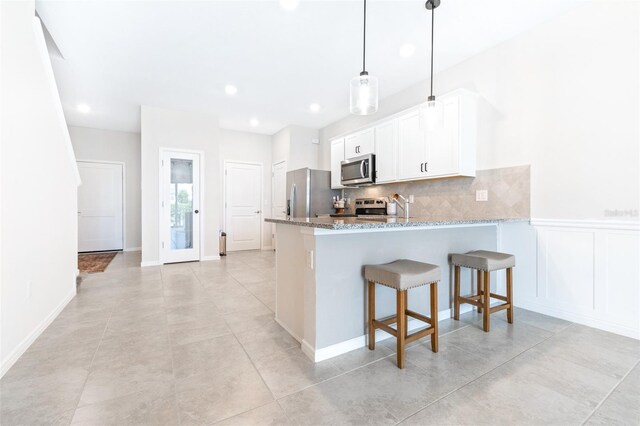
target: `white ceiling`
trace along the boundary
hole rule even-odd
[[[53,65],[67,119],[70,125],[140,132],[140,104],[215,113],[220,116],[220,127],[271,134],[290,124],[319,128],[348,115],[348,81],[360,72],[362,41],[362,1],[302,1],[295,11],[285,12],[276,1],[38,1],[37,10],[65,58],[52,57]],[[436,12],[435,69],[442,70],[512,37],[574,7],[580,0],[444,0]],[[379,78],[381,99],[428,77],[428,33],[430,22],[422,0],[400,1],[370,0],[368,4],[367,70]],[[411,58],[401,58],[398,51],[403,43],[415,43],[416,51]],[[223,89],[230,82],[238,87],[238,94],[230,98]],[[85,115],[76,109],[79,102],[91,106],[91,112]],[[316,102],[322,107],[319,113],[309,112],[309,104]],[[258,118],[260,125],[254,128],[249,125],[250,118]]]

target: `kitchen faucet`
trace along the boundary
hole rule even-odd
[[[394,194],[391,198],[391,201],[398,205],[403,211],[405,219],[409,219],[410,204],[414,202],[414,195],[409,195],[407,199],[403,196],[398,194]],[[402,200],[404,205],[400,204],[398,200],[399,197]]]

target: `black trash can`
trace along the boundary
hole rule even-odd
[[[219,252],[220,256],[226,256],[227,252],[226,247],[226,241],[227,235],[225,232],[221,232],[220,236],[219,247]]]

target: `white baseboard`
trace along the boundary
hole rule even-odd
[[[73,289],[51,313],[22,341],[2,362],[0,369],[0,378],[3,376],[27,350],[42,333],[55,319],[76,295],[76,286],[74,281]]]
[[[131,248],[126,248],[122,251],[126,252],[130,252],[141,251],[142,248],[140,247],[129,247]]]
[[[261,250],[264,251],[273,250],[273,248],[270,244],[270,246],[262,246]]]
[[[528,301],[519,300],[515,306],[535,312],[565,320],[613,333],[640,340],[640,328],[633,328],[620,324],[596,318],[592,316],[550,307],[539,303]]]
[[[349,352],[367,346],[367,336],[363,335],[352,339],[329,346],[324,348],[316,349],[303,338],[301,348],[303,352],[310,359],[315,362],[323,361]],[[421,321],[414,319],[410,319],[407,323],[408,332],[425,326],[426,324]],[[452,317],[452,309],[448,309],[438,312],[438,317],[439,321],[443,321]],[[391,335],[382,330],[378,329],[375,335],[376,342],[388,339]],[[461,315],[474,309],[469,305],[461,305],[460,310]],[[290,334],[292,333],[283,326]],[[281,326],[282,324],[278,321]]]
[[[220,260],[220,256],[218,255],[215,255],[211,256],[204,256],[199,260],[202,261],[207,261]]]
[[[140,266],[142,267],[159,266],[163,264],[159,261],[155,260],[156,261],[145,261],[141,262]]]

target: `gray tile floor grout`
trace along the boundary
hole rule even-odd
[[[581,425],[586,425],[589,421],[596,413],[602,406],[612,395],[635,369],[640,365],[640,360],[636,362],[618,382],[608,393],[596,406],[583,422],[582,421]]]
[[[420,412],[426,410],[430,406],[469,385],[477,381],[503,366],[514,360],[518,357],[536,347],[540,345],[553,337],[557,333],[554,333],[542,341],[531,347],[526,349],[507,360],[501,364],[485,372],[479,376],[465,383],[444,395],[435,400],[431,402],[426,406],[417,412],[405,417],[398,422],[399,425],[404,421]],[[453,330],[449,333],[454,333],[466,327],[466,326],[459,329]],[[571,327],[570,323],[567,327]]]
[[[128,423],[139,425],[172,424],[180,425],[317,424],[576,424],[640,424],[640,342],[520,309],[512,326],[499,313],[492,316],[492,331],[484,334],[473,311],[457,322],[449,319],[440,321],[440,353],[431,353],[429,338],[407,347],[407,368],[399,371],[395,365],[395,340],[391,337],[377,343],[374,352],[365,347],[314,365],[300,350],[300,345],[274,321],[274,257],[272,252],[232,253],[221,261],[169,265],[139,269],[139,253],[119,254],[105,273],[88,275],[77,296],[0,382],[0,424],[118,425]],[[532,392],[545,403],[543,410],[527,397]]]

